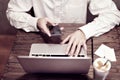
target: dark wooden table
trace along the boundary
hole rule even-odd
[[[2,69],[2,75],[3,75],[1,80],[58,80],[56,79],[61,80],[92,80],[93,78],[93,68],[91,64],[91,66],[88,74],[87,75],[73,74],[27,74],[23,69],[16,58],[16,56],[21,55],[28,55],[30,50],[30,47],[32,43],[43,43],[44,41],[40,34],[38,33],[27,33],[21,30],[18,30],[14,44],[10,53],[11,53],[8,60],[7,64],[3,66],[6,66],[4,70],[4,75]],[[98,37],[99,38],[93,38],[93,45],[95,45],[91,47],[91,39],[87,41],[88,51],[88,56],[91,56],[91,48],[93,47],[92,51],[95,52],[101,44],[104,44],[110,47],[115,49],[116,56],[117,60],[117,62],[112,62],[112,66],[109,74],[106,80],[119,80],[120,76],[120,61],[119,63],[120,57],[120,27],[115,27],[115,28],[103,35]],[[65,28],[64,32],[63,30],[62,39],[63,39],[69,34],[75,31],[81,24],[60,24],[60,26]],[[98,57],[94,55],[94,59],[96,59]],[[7,38],[1,38],[4,39],[9,39]],[[4,58],[1,55],[2,59]],[[9,49],[11,49],[10,47]],[[5,61],[7,61],[6,59]],[[1,62],[3,62],[2,60]],[[7,46],[6,47],[7,49]]]
[[[11,49],[13,45],[14,39],[15,41],[15,36],[11,35],[0,35],[0,79],[2,75],[3,75],[6,63],[7,63],[10,53]]]
[[[87,75],[73,74],[46,74],[48,75],[44,74],[27,74],[23,69],[19,63],[15,56],[22,55],[28,55],[30,50],[30,47],[32,43],[44,43],[44,41],[40,34],[38,33],[30,32],[32,33],[27,33],[21,30],[18,30],[16,37],[16,40],[15,40],[13,48],[12,48],[10,56],[7,64],[6,65],[5,73],[4,74],[3,79],[6,80],[47,80],[45,79],[50,80],[81,80],[79,79],[84,80],[91,80],[93,77],[93,70],[92,65],[91,65],[89,73]],[[64,39],[68,35],[73,32],[79,27],[83,25],[84,24],[60,24],[60,27],[64,27],[64,30],[62,32],[62,39]],[[91,40],[88,40],[87,44],[88,46],[88,56],[91,56]]]
[[[23,69],[19,63],[15,56],[22,55],[28,55],[30,50],[30,47],[32,43],[44,43],[44,41],[40,34],[38,33],[27,33],[21,30],[18,30],[14,44],[9,57],[8,63],[6,65],[5,71],[3,75],[3,80],[92,80],[93,78],[93,68],[91,64],[91,66],[88,74],[87,75],[73,74],[27,74]],[[114,29],[107,33],[103,35],[98,37],[99,38],[93,38],[93,45],[91,48],[92,42],[91,44],[91,39],[87,41],[88,51],[88,56],[91,56],[91,51],[93,46],[94,49],[92,50],[95,51],[102,43],[110,47],[115,49],[117,60],[117,62],[112,62],[112,66],[109,74],[106,80],[119,80],[120,76],[120,61],[119,63],[120,57],[120,27],[115,27]],[[62,35],[62,39],[63,39],[69,34],[73,32],[79,27],[82,25],[80,24],[60,24],[60,26],[65,28]],[[94,59],[96,59],[98,57],[94,55]]]

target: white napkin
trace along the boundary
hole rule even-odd
[[[116,61],[116,58],[114,49],[107,46],[103,44],[101,44],[101,46],[96,50],[94,54],[95,54],[100,57],[105,57],[107,59],[111,61]]]

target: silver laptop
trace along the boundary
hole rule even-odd
[[[32,44],[31,47],[29,56],[19,56],[17,57],[24,70],[29,73],[76,73],[87,74],[89,71],[90,66],[91,62],[91,58],[86,55],[86,54],[81,51],[80,56],[78,57],[70,57],[67,55],[65,55],[65,51],[66,51],[67,44],[62,44],[64,45],[58,44],[40,44],[36,43],[38,44]]]

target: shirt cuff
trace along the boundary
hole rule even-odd
[[[39,29],[37,27],[37,22],[39,18],[35,17],[32,17],[29,19],[29,23],[33,29],[33,31],[39,31]]]
[[[93,37],[95,30],[94,32],[93,25],[88,24],[86,25],[85,25],[79,28],[81,30],[82,30],[85,35],[86,39],[90,39],[88,38]]]

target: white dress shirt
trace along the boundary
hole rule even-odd
[[[25,30],[26,32],[35,31],[39,31],[37,28],[37,21],[40,17],[41,18],[47,17],[56,22],[63,23],[86,23],[86,17],[88,2],[89,4],[89,8],[90,12],[94,15],[99,15],[93,21],[79,28],[80,29],[85,33],[87,39],[93,36],[98,36],[108,31],[114,27],[114,26],[119,24],[120,20],[120,12],[116,7],[115,3],[111,0],[10,0],[8,4],[8,7],[6,13],[11,25],[16,27],[16,28]],[[33,7],[35,15],[35,17],[32,17],[30,14],[26,13]]]

